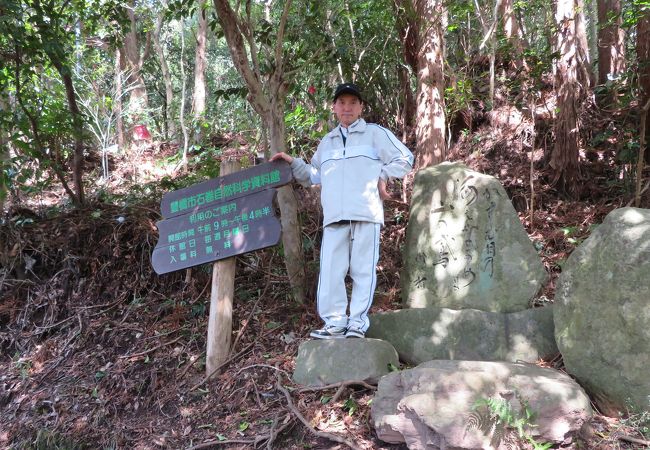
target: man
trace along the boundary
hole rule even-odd
[[[363,338],[369,326],[368,312],[372,303],[376,282],[376,266],[379,256],[380,227],[384,223],[383,200],[390,198],[385,185],[390,178],[401,178],[412,169],[413,155],[390,131],[375,124],[368,124],[361,118],[363,98],[358,85],[347,83],[338,86],[334,92],[332,109],[340,124],[323,138],[310,164],[281,152],[273,156],[271,160],[282,159],[290,163],[294,177],[304,186],[321,184],[321,201],[324,216],[317,301],[318,312],[325,324],[323,328],[311,332],[309,336],[320,339],[346,338]],[[345,280],[348,271],[353,282],[348,316],[348,303]]]

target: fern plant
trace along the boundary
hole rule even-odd
[[[521,449],[524,442],[530,444],[534,450],[548,450],[553,444],[537,442],[530,434],[528,430],[534,427],[535,415],[531,409],[528,402],[515,392],[514,396],[520,405],[518,409],[514,408],[509,398],[513,395],[506,395],[499,398],[481,398],[476,401],[468,418],[467,430],[475,429],[481,431],[485,436],[490,436],[491,444],[495,448],[502,444],[509,450]]]

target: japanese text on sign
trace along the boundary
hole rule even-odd
[[[265,187],[280,182],[280,171],[276,169],[268,173],[257,175],[212,189],[172,201],[170,205],[171,214],[181,213],[196,206],[200,207],[207,204],[227,200],[238,194],[245,194],[252,190]]]
[[[160,234],[160,238],[152,256],[152,262],[157,273],[164,273],[224,258],[276,244],[280,236],[281,226],[272,206],[275,190],[271,189],[237,199],[234,201],[198,210],[193,213],[166,219],[157,223]]]

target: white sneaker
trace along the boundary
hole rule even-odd
[[[315,330],[310,333],[310,337],[321,339],[330,339],[345,338],[347,329],[345,327],[331,326],[326,326],[321,329]]]

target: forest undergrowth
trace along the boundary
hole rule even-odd
[[[11,214],[0,228],[3,260],[0,289],[0,447],[49,449],[106,448],[329,448],[333,445],[393,449],[406,447],[386,444],[377,439],[371,425],[372,386],[356,384],[306,390],[290,382],[296,353],[311,328],[319,325],[313,300],[317,278],[320,226],[317,194],[297,187],[301,210],[310,299],[304,306],[292,302],[280,247],[237,256],[232,352],[223,367],[209,380],[205,379],[205,355],[211,264],[158,277],[151,267],[150,256],[157,239],[160,197],[171,185],[159,182],[141,183],[134,168],[155,166],[155,158],[176,149],[155,145],[127,158],[115,158],[112,169],[114,184],[136,186],[138,202],[126,197],[98,198],[83,209],[64,210],[52,215],[43,205],[52,193],[11,205]],[[582,155],[581,199],[565,199],[552,186],[552,174],[545,167],[547,132],[540,123],[535,131],[524,119],[506,127],[500,119],[510,112],[498,111],[458,137],[449,158],[500,178],[549,273],[549,280],[535,301],[535,306],[553,302],[555,282],[566,259],[610,210],[626,205],[633,198],[626,166],[605,143]],[[371,312],[400,308],[401,255],[409,212],[396,185],[395,200],[387,202],[376,298]],[[644,439],[639,420],[597,414],[581,436],[561,448],[590,449],[637,448]],[[539,364],[563,370],[561,356]],[[594,118],[590,130],[607,127]],[[530,152],[532,135],[539,150]],[[646,192],[643,207],[650,207],[650,198]],[[531,191],[531,158],[534,184]],[[404,191],[408,200],[409,182]]]

